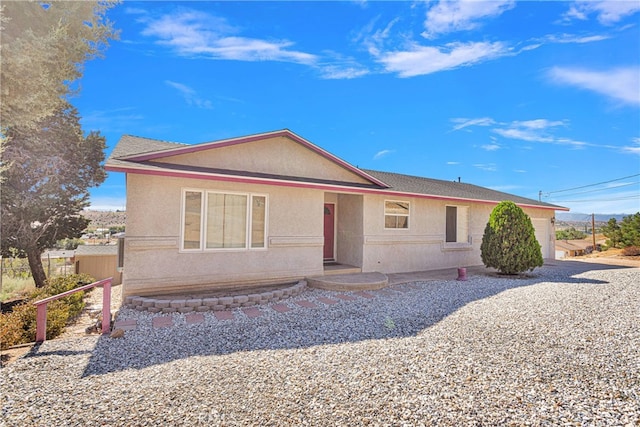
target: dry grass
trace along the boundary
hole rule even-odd
[[[19,277],[9,277],[3,274],[2,279],[2,285],[0,293],[0,301],[6,301],[26,295],[35,290],[35,284],[32,277],[25,278]]]

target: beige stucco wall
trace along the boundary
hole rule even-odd
[[[363,195],[358,195],[340,194],[337,198],[338,202],[337,207],[337,260],[339,263],[361,267],[363,262]]]
[[[117,267],[117,255],[99,255],[97,256],[75,255],[76,269],[76,273],[84,274],[88,274],[97,281],[112,277],[112,285],[119,285],[122,281],[122,273],[118,272]]]
[[[492,209],[496,205],[470,202],[454,202],[393,196],[365,195],[364,200],[364,240],[362,269],[364,272],[375,271],[386,273],[405,272],[477,265],[481,265],[480,248],[485,227]],[[445,243],[446,221],[446,206],[468,206],[468,227],[469,243]],[[408,229],[384,230],[384,200],[410,201],[410,221]],[[523,208],[530,217],[535,218],[534,225],[548,224],[555,213],[551,210]],[[542,243],[544,258],[553,258],[555,253],[552,249],[552,226],[538,233],[548,241]]]
[[[124,295],[143,295],[240,286],[296,280],[304,277],[323,274],[323,203],[336,203],[336,258],[338,262],[361,267],[363,272],[378,271],[385,273],[404,272],[477,265],[481,264],[480,247],[484,230],[494,204],[458,202],[381,195],[339,194],[318,189],[309,189],[129,174],[127,178],[127,232],[125,241],[124,280]],[[180,251],[182,189],[192,189],[263,194],[268,196],[267,223],[267,249],[206,251],[197,253]],[[445,213],[447,205],[468,206],[468,225],[469,243],[445,243]],[[554,258],[554,232],[551,220],[555,211],[542,209],[524,208],[537,228],[536,235],[543,245],[543,255],[547,258]],[[410,201],[410,229],[384,230],[384,200]]]
[[[141,295],[161,292],[183,292],[190,289],[194,290],[221,287],[299,279],[306,276],[322,274],[323,212],[324,195],[322,191],[274,186],[246,184],[129,174],[127,178],[127,236],[125,240],[124,281],[124,295]],[[266,194],[268,197],[267,226],[268,249],[207,251],[198,253],[180,251],[181,205],[182,188]]]
[[[367,180],[331,161],[299,143],[286,137],[276,137],[253,142],[249,142],[192,153],[168,157],[157,161],[162,162],[211,168],[216,168],[273,174],[318,179],[334,180],[357,183],[369,183]]]

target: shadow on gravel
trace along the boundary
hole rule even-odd
[[[493,296],[508,290],[544,283],[556,283],[560,285],[604,285],[610,282],[574,277],[587,271],[628,268],[602,264],[563,261],[554,263],[541,271],[518,277],[500,276],[482,269],[475,269],[468,281],[442,280],[392,286],[398,292],[370,291],[377,296],[372,299],[361,298],[333,305],[317,304],[319,308],[305,309],[298,307],[286,313],[278,313],[265,309],[265,315],[257,318],[239,321],[240,314],[236,314],[236,321],[209,321],[198,325],[185,325],[178,315],[173,318],[176,326],[169,328],[138,327],[136,331],[127,332],[124,339],[99,338],[82,376],[99,375],[131,369],[140,369],[196,356],[219,356],[248,351],[292,350],[324,345],[337,345],[367,340],[388,339],[415,336],[467,304]],[[312,301],[319,291],[307,290],[303,297]],[[286,352],[279,352],[275,357],[287,357]]]
[[[82,354],[88,354],[93,352],[89,350],[78,351],[70,350],[41,351],[38,351],[43,343],[36,343],[22,358],[28,358],[50,356],[54,355],[57,356],[74,356]]]

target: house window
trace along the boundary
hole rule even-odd
[[[206,249],[234,248],[245,248],[247,237],[247,201],[248,197],[244,195],[213,193],[207,193],[206,235]]]
[[[197,191],[188,190],[184,192],[183,215],[183,250],[202,250],[204,241],[204,250],[261,248],[265,248],[266,220],[266,196],[258,195]]]
[[[468,207],[464,206],[446,206],[446,235],[445,241],[448,243],[469,243],[468,234]]]
[[[251,248],[265,248],[266,217],[266,196],[252,196],[251,219]]]
[[[409,202],[395,201],[385,201],[385,229],[407,229],[409,224],[409,220],[410,206]]]
[[[183,230],[183,249],[201,249],[201,233],[202,211],[202,199],[203,193],[200,191],[186,191],[184,195]]]

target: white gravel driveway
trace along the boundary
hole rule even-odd
[[[297,298],[316,302],[319,308],[304,308],[289,302],[293,310],[283,313],[272,311],[255,319],[237,314],[235,320],[220,321],[208,312],[204,324],[186,325],[183,315],[174,315],[174,328],[152,328],[150,314],[123,310],[121,316],[138,319],[138,327],[121,339],[94,337],[46,341],[35,353],[0,369],[0,426],[124,425],[128,426],[157,425],[346,425],[565,425],[640,426],[640,268],[593,269],[592,265],[571,264],[575,272],[559,267],[543,267],[524,280],[475,276],[466,282],[446,281],[419,283],[384,292],[374,291],[375,298],[360,298],[325,306],[318,300],[336,293],[309,289]]]

